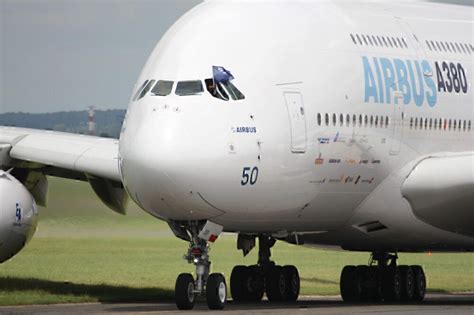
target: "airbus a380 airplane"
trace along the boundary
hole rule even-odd
[[[0,181],[1,203],[0,255],[3,262],[17,253],[33,235],[38,215],[36,204],[45,205],[48,175],[89,181],[96,194],[112,209],[123,214],[128,196],[148,213],[167,222],[176,236],[190,243],[186,259],[197,266],[195,276],[181,273],[176,282],[176,304],[181,309],[192,309],[196,295],[204,295],[210,309],[223,309],[228,291],[223,275],[209,272],[209,245],[222,231],[238,233],[237,247],[247,254],[258,240],[259,261],[253,266],[235,266],[229,281],[234,301],[260,300],[265,293],[270,301],[296,300],[299,293],[299,275],[295,266],[276,266],[270,259],[270,250],[276,240],[311,246],[335,246],[346,250],[371,252],[372,262],[367,266],[346,266],[341,272],[340,287],[344,301],[381,300],[423,300],[426,281],[420,266],[397,266],[397,252],[446,251],[461,252],[474,250],[474,202],[473,59],[474,53],[472,7],[422,3],[325,2],[307,1],[204,1],[179,20],[158,44],[144,68],[135,87],[119,141],[87,136],[4,127],[0,129]]]

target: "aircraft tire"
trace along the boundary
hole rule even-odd
[[[224,309],[227,297],[227,289],[225,279],[223,275],[219,273],[214,273],[209,276],[207,280],[206,291],[206,298],[207,304],[209,309],[214,310],[220,310]]]
[[[293,302],[297,300],[299,295],[300,289],[300,279],[298,271],[296,267],[294,266],[288,265],[290,266],[284,266],[282,270],[285,278],[286,284],[286,288],[284,298],[287,301]]]
[[[426,280],[424,272],[422,267],[417,265],[411,266],[411,268],[413,270],[414,280],[414,292],[413,301],[419,301],[417,302],[423,301],[425,296],[426,290]]]
[[[280,266],[274,266],[266,277],[265,280],[265,285],[267,297],[269,301],[274,302],[279,302],[284,300],[286,289],[286,281],[285,276],[283,272],[283,268]]]
[[[194,280],[192,275],[188,273],[183,273],[178,276],[176,281],[175,288],[175,300],[178,310],[189,310],[193,308],[195,299],[194,288]]]
[[[248,273],[247,271],[246,284],[246,289],[245,293],[246,295],[246,299],[249,301],[257,302],[262,300],[264,293],[264,287],[265,285],[264,278],[260,272],[259,267],[256,265],[247,267]]]
[[[401,280],[400,271],[398,267],[386,267],[382,272],[382,293],[384,301],[389,301],[394,302],[400,300],[401,288]]]
[[[405,302],[413,300],[415,291],[415,282],[413,270],[410,266],[403,265],[398,267],[400,271],[401,283],[401,293],[400,291],[401,301]]]
[[[246,284],[248,271],[248,267],[240,265],[233,267],[230,279],[230,288],[232,297],[234,302],[241,302],[246,300],[246,287],[245,289]]]
[[[345,302],[356,302],[360,300],[361,292],[362,291],[361,286],[361,282],[358,277],[357,270],[355,266],[350,265],[344,267],[341,273],[340,282],[340,292],[342,297]]]

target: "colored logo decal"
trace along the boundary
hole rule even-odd
[[[231,129],[233,133],[257,133],[257,128],[255,127],[232,127]]]
[[[22,220],[22,211],[20,203],[16,203],[16,211],[15,218],[16,222],[21,222]]]
[[[320,165],[324,164],[324,160],[325,159],[321,158],[321,154],[319,154],[319,157],[315,159],[315,163],[316,165]]]

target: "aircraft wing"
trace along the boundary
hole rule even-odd
[[[118,161],[118,140],[59,132],[9,127],[0,127],[0,168],[5,169],[13,168],[13,174],[22,181],[27,188],[31,191],[40,205],[46,203],[45,187],[35,187],[46,180],[45,175],[76,179],[90,182],[91,186],[104,203],[117,212],[124,213],[126,194],[122,185]]]
[[[463,153],[442,153],[428,156],[420,160],[408,175],[405,180],[401,188],[402,195],[410,204],[415,215],[420,219],[434,226],[457,233],[470,235],[474,235],[474,152],[467,152]]]

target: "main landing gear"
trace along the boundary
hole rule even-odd
[[[208,242],[198,237],[200,229],[199,224],[190,224],[187,229],[191,236],[189,237],[190,245],[187,254],[185,258],[189,263],[193,263],[196,267],[196,279],[189,273],[183,273],[178,276],[175,287],[175,299],[178,309],[183,310],[188,310],[193,308],[197,296],[205,296],[209,309],[216,310],[223,309],[227,298],[227,288],[224,276],[219,273],[214,273],[210,274],[209,247]]]
[[[257,265],[247,266],[234,266],[230,280],[230,288],[234,302],[253,302],[260,301],[266,292],[268,300],[272,302],[287,301],[296,301],[298,297],[300,289],[300,280],[298,271],[295,266],[278,266],[270,260],[271,253],[270,249],[275,244],[276,240],[270,236],[262,235],[258,237],[259,243],[259,259]]]
[[[426,285],[426,281],[424,272],[422,266],[397,266],[396,262],[398,258],[397,254],[381,253],[373,253],[369,266],[364,265],[360,266],[345,266],[342,271],[340,281],[340,290],[343,301],[350,302],[380,301],[391,302],[415,302],[424,300]],[[372,264],[377,261],[377,264]]]

